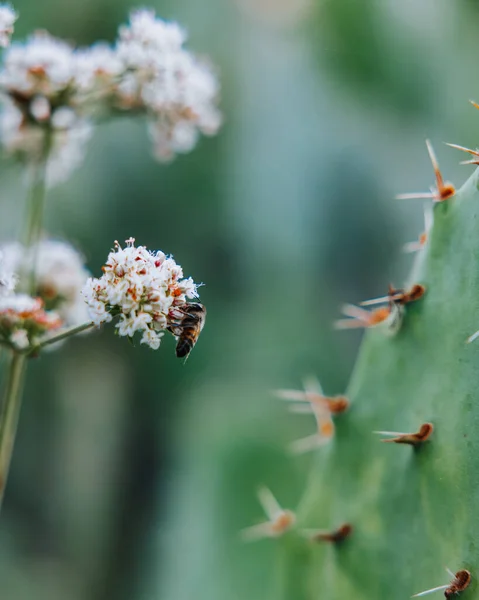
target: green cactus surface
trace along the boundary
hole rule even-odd
[[[336,434],[331,444],[318,451],[310,484],[298,510],[298,528],[334,529],[343,523],[350,523],[354,528],[352,535],[342,543],[302,542],[300,535],[294,532],[284,542],[285,561],[291,563],[291,575],[281,597],[291,599],[327,598],[337,600],[405,599],[416,593],[448,583],[451,579],[444,569],[471,571],[472,580],[463,598],[479,598],[479,389],[479,342],[467,344],[466,340],[479,326],[479,171],[476,171],[454,197],[434,205],[434,223],[426,246],[417,256],[410,283],[422,283],[428,290],[420,301],[408,305],[401,329],[394,337],[385,336],[377,327],[367,332],[349,388],[350,410],[336,419]],[[382,443],[375,430],[415,432],[427,421],[435,426],[429,441],[419,446]],[[301,543],[308,547],[301,552]]]
[[[351,403],[347,411],[334,416],[335,433],[328,443],[311,451],[309,458],[280,455],[285,439],[280,419],[288,414],[283,403],[269,398],[257,398],[241,424],[229,415],[232,424],[229,430],[208,439],[208,444],[190,441],[189,475],[180,484],[185,505],[175,507],[176,520],[170,546],[175,548],[164,597],[181,600],[196,590],[198,599],[260,600],[404,600],[418,593],[448,584],[455,578],[450,575],[465,569],[471,574],[470,585],[457,596],[466,600],[479,599],[479,340],[467,344],[468,339],[479,327],[479,169],[453,196],[433,204],[433,224],[422,249],[416,254],[406,290],[419,283],[427,289],[419,300],[406,304],[400,328],[394,335],[386,335],[386,322],[367,330],[346,395]],[[295,511],[296,523],[281,535],[249,544],[239,541],[239,529],[261,522],[261,507],[251,491],[262,482],[268,485],[283,507]],[[381,442],[389,437],[374,432],[381,431],[416,433],[428,422],[434,426],[429,439],[417,446]],[[341,542],[314,539],[314,529],[333,533],[344,524],[350,524],[353,532]],[[208,533],[192,547],[188,532],[193,522],[209,522]],[[252,447],[250,439],[256,439],[250,427],[265,428],[270,438],[264,438],[264,448]],[[178,575],[185,563],[198,569],[178,584]],[[205,419],[214,421],[220,402],[216,402]],[[188,435],[194,435],[198,415],[193,416]],[[436,591],[436,597],[443,597],[445,589]],[[307,481],[303,470],[310,469]],[[205,447],[201,458],[198,447]],[[188,543],[180,544],[183,535]]]

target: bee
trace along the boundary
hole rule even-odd
[[[189,303],[177,310],[182,314],[179,320],[167,328],[177,338],[176,355],[179,358],[187,358],[194,347],[203,328],[205,323],[206,313],[206,308],[201,303]]]

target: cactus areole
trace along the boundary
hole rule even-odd
[[[425,247],[417,254],[409,284],[421,283],[428,290],[422,299],[407,306],[399,331],[393,336],[385,336],[378,326],[370,329],[366,334],[347,394],[351,402],[350,410],[336,421],[336,433],[327,450],[318,449],[312,478],[298,513],[298,528],[309,528],[347,522],[353,524],[354,532],[344,544],[334,546],[309,542],[301,553],[297,551],[301,538],[284,540],[285,559],[291,553],[291,579],[285,578],[285,598],[372,599],[404,600],[422,589],[451,597],[464,593],[464,598],[479,598],[476,581],[479,576],[479,341],[467,344],[468,337],[479,328],[479,176],[478,169],[453,197],[434,205],[434,220]],[[420,432],[422,424],[431,424],[433,429],[425,442],[420,444],[384,444],[371,432]],[[443,566],[448,566],[457,579],[445,586],[448,579]],[[299,560],[304,568],[293,568]]]

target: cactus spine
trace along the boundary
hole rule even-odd
[[[437,169],[437,189],[429,196],[433,201],[433,221],[427,212],[427,234],[407,249],[418,250],[406,292],[419,297],[401,304],[397,290],[391,293],[395,301],[389,312],[402,314],[401,325],[395,335],[384,335],[384,331],[397,328],[383,309],[380,318],[359,323],[368,327],[346,396],[350,403],[347,412],[329,410],[335,427],[326,429],[331,440],[314,451],[309,481],[296,507],[283,497],[297,484],[286,469],[282,481],[276,476],[280,509],[294,509],[295,517],[278,533],[278,521],[270,521],[268,539],[254,546],[232,545],[232,525],[253,526],[255,522],[238,522],[238,506],[249,497],[254,483],[271,483],[271,474],[260,470],[242,445],[226,456],[220,467],[225,474],[214,494],[220,492],[219,504],[230,521],[222,530],[218,525],[219,512],[209,513],[210,523],[215,522],[217,547],[205,545],[206,564],[216,565],[214,583],[198,589],[198,598],[222,598],[227,590],[230,600],[260,599],[277,600],[384,600],[403,600],[421,592],[438,588],[437,594],[479,600],[479,341],[468,345],[467,340],[479,327],[479,170],[457,191],[443,181]],[[250,488],[238,487],[232,475],[240,469],[249,473]],[[224,439],[210,443],[210,461],[221,449]],[[327,420],[321,411],[315,411],[320,431]],[[174,584],[168,596],[172,600],[183,597]],[[349,317],[361,321],[363,313],[348,308]],[[401,432],[378,436],[375,432]],[[202,506],[210,508],[204,496]]]
[[[420,282],[428,289],[422,301],[408,305],[400,331],[393,337],[386,337],[376,327],[366,334],[348,392],[351,403],[350,411],[336,422],[336,434],[329,447],[318,453],[313,476],[298,514],[298,527],[334,527],[346,521],[354,526],[354,533],[346,543],[334,546],[310,541],[308,552],[309,567],[306,581],[297,581],[298,598],[405,599],[415,593],[447,583],[451,578],[444,570],[445,564],[453,571],[468,570],[471,575],[471,585],[467,585],[467,598],[479,598],[476,582],[479,572],[479,398],[477,390],[479,375],[479,344],[466,344],[467,337],[479,327],[479,268],[479,171],[476,171],[459,191],[447,200],[434,203],[434,221],[426,245],[417,258],[410,284]],[[378,429],[417,433],[426,422],[434,426],[427,443],[412,447],[395,444],[383,444],[371,433]],[[463,590],[445,589],[446,595]]]

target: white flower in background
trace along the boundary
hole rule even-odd
[[[14,42],[5,53],[3,68],[0,74],[0,83],[19,104],[29,101],[36,96],[43,96],[49,100],[57,100],[59,95],[65,92],[74,83],[75,69],[74,50],[69,44],[48,34],[47,32],[40,31],[35,33],[24,43]]]
[[[62,326],[63,322],[59,315],[52,311],[45,310],[43,301],[39,298],[33,298],[25,294],[11,294],[0,298],[0,340],[20,350],[27,348],[31,344],[35,344],[40,337],[46,333]]]
[[[54,131],[52,135],[50,155],[47,167],[47,185],[52,186],[68,179],[74,170],[78,168],[84,160],[87,145],[93,134],[93,127],[88,119],[78,119],[71,109],[64,107],[55,110],[51,116],[51,124]],[[44,130],[36,125],[28,122],[17,107],[11,101],[6,101],[0,116],[0,138],[4,148],[9,154],[13,154],[23,157],[38,156],[44,144]]]
[[[12,293],[15,287],[17,280],[13,270],[9,268],[5,261],[3,253],[0,250],[0,298],[8,295]]]
[[[77,121],[74,127],[66,128],[55,133],[53,145],[47,167],[47,185],[52,186],[67,180],[76,169],[79,168],[84,160],[87,150],[87,146],[93,134],[93,127],[90,121],[86,120]]]
[[[28,336],[28,333],[26,329],[16,329],[10,336],[10,341],[17,350],[23,350],[29,347],[30,343]]]
[[[77,50],[75,54],[76,70],[76,84],[80,92],[89,93],[95,90],[98,90],[106,95],[108,92],[112,93],[113,89],[112,87],[119,77],[124,71],[124,63],[119,57],[115,49],[104,43],[97,43],[90,47]]]
[[[114,316],[119,316],[117,331],[120,336],[133,337],[136,332],[142,332],[141,342],[153,349],[158,349],[164,330],[178,321],[182,315],[181,308],[187,304],[187,299],[197,298],[197,287],[191,278],[183,279],[183,270],[171,257],[167,257],[163,252],[149,252],[145,246],[134,247],[134,239],[128,239],[124,249],[116,241],[115,248],[110,253],[106,264],[102,267],[103,275],[99,278],[90,278],[82,292],[88,306],[90,318],[97,325],[111,321]]]
[[[79,65],[76,51],[68,44],[51,36],[45,32],[37,32],[24,43],[15,43],[6,51],[3,69],[0,73],[0,84],[6,91],[7,95],[0,118],[0,134],[3,147],[7,152],[28,159],[40,155],[44,147],[46,130],[50,129],[50,158],[47,170],[47,180],[50,185],[66,180],[74,169],[80,165],[85,155],[86,145],[92,134],[92,126],[82,112],[80,87],[84,90],[77,78]]]
[[[144,108],[151,117],[150,131],[155,145],[155,153],[161,160],[168,160],[179,152],[188,152],[195,146],[199,133],[214,135],[221,124],[221,116],[216,104],[219,92],[219,85],[216,77],[209,65],[201,61],[183,47],[187,37],[185,31],[175,23],[169,23],[156,18],[154,11],[143,9],[131,13],[129,26],[120,27],[117,52],[125,67],[125,73],[118,86],[118,101],[120,108]]]
[[[83,299],[81,295],[81,291],[90,274],[85,267],[83,257],[71,245],[61,241],[51,240],[45,240],[40,242],[37,253],[37,287],[36,294],[43,302],[45,307],[56,312],[67,326],[79,325],[89,320],[88,313]],[[21,244],[13,243],[2,247],[5,265],[13,271],[21,272],[25,251]]]
[[[13,33],[14,29],[14,24],[18,17],[18,16],[10,5],[6,4],[0,4],[0,47],[5,48],[10,44],[10,39]]]
[[[125,58],[130,61],[130,66],[135,67],[139,65],[147,67],[151,61],[156,59],[156,55],[149,52],[149,50],[160,49],[164,51],[180,50],[187,39],[186,31],[176,23],[172,22],[167,22],[156,18],[154,9],[138,9],[131,12],[130,17],[130,23],[126,26],[121,26],[119,30],[119,37],[122,42],[132,44],[129,46],[122,48],[125,52]]]
[[[50,134],[50,163],[48,167],[48,181],[50,185],[66,180],[83,161],[87,143],[93,133],[93,117],[97,114],[106,115],[130,111],[147,113],[155,157],[163,161],[172,159],[177,154],[192,151],[201,134],[213,135],[219,130],[222,118],[217,106],[219,86],[216,76],[210,66],[185,49],[186,33],[179,25],[156,18],[154,11],[143,9],[132,12],[129,25],[120,27],[118,40],[114,48],[102,42],[87,48],[77,49],[43,31],[36,32],[23,43],[14,43],[6,50],[0,76],[0,86],[4,92],[3,110],[0,115],[0,138],[5,151],[28,161],[41,155],[45,149],[45,135]]]

